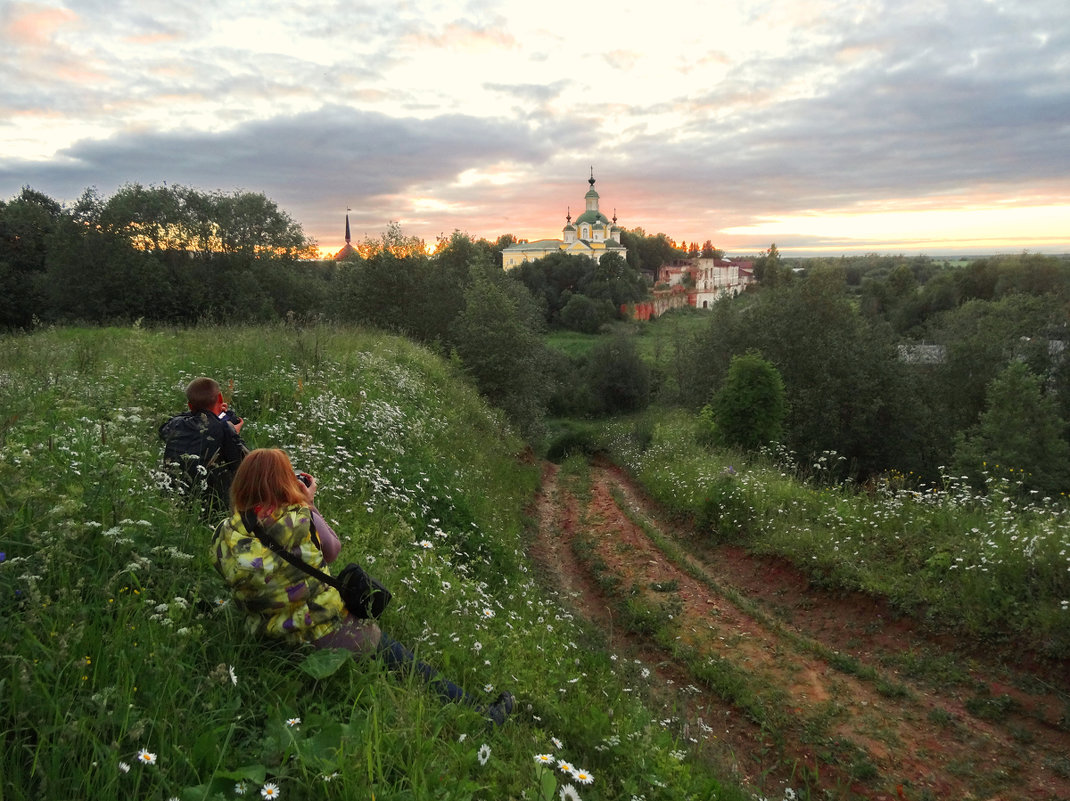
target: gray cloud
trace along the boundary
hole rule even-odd
[[[692,122],[683,125],[676,140],[638,132],[629,142],[628,184],[638,186],[646,174],[659,177],[650,206],[723,208],[734,220],[826,208],[845,209],[869,201],[933,197],[980,190],[1011,195],[1060,183],[1065,196],[1070,187],[1070,69],[1067,65],[1070,25],[1042,25],[1027,14],[998,22],[979,14],[966,14],[939,22],[901,20],[874,30],[861,25],[815,50],[742,64],[704,96],[667,100],[664,107],[690,106]],[[811,96],[777,98],[790,77],[812,82]],[[843,50],[857,53],[858,66],[826,75],[824,70]]]
[[[71,200],[91,185],[107,195],[123,183],[182,184],[207,189],[263,191],[306,224],[323,212],[336,216],[340,203],[354,206],[358,217],[364,208],[375,209],[373,223],[381,228],[381,213],[414,187],[446,185],[465,170],[504,161],[531,164],[543,162],[549,155],[549,140],[558,138],[549,128],[535,129],[510,122],[447,114],[430,120],[398,118],[331,105],[316,112],[241,124],[224,133],[132,132],[78,143],[50,162],[0,163],[0,195],[10,197],[25,183],[58,199]],[[561,138],[571,140],[578,134],[562,131]]]
[[[10,197],[24,184],[69,201],[90,185],[107,194],[123,182],[181,183],[207,189],[264,191],[313,232],[340,216],[338,208],[353,205],[356,222],[377,231],[415,193],[484,219],[479,233],[496,234],[533,222],[529,214],[581,203],[588,164],[594,164],[609,207],[619,204],[624,224],[681,233],[689,227],[716,239],[717,229],[796,212],[908,203],[980,192],[991,196],[1042,195],[1070,197],[1070,9],[1065,0],[1019,2],[847,0],[791,30],[792,48],[736,54],[730,42],[714,41],[687,63],[718,76],[702,93],[675,93],[670,83],[657,105],[628,105],[627,93],[555,71],[552,56],[538,67],[546,83],[483,81],[481,88],[503,100],[481,116],[444,113],[451,98],[394,85],[386,78],[392,65],[419,57],[420,48],[450,48],[450,32],[508,49],[511,34],[495,2],[471,2],[452,26],[433,27],[411,7],[385,12],[378,5],[291,3],[295,34],[323,42],[323,62],[248,49],[214,50],[182,34],[213,23],[206,13],[124,0],[82,0],[77,10],[88,18],[115,19],[112,37],[160,41],[121,61],[86,35],[87,67],[137,74],[137,81],[92,85],[57,78],[32,58],[0,54],[0,108],[56,113],[96,109],[102,119],[133,106],[166,103],[169,96],[203,97],[219,130],[206,132],[196,104],[177,103],[169,132],[129,127],[112,137],[79,141],[46,164],[0,157],[0,197]],[[538,179],[514,186],[453,186],[456,175],[502,165],[526,166]],[[573,102],[572,88],[611,100],[616,117],[610,132],[604,105]],[[753,5],[755,27],[792,7],[778,2]],[[461,211],[426,212],[427,226],[450,231]],[[388,99],[412,115],[401,118],[363,109]],[[68,66],[78,61],[74,46],[54,53]],[[277,109],[271,119],[255,120],[265,106]],[[680,122],[670,130],[657,123],[668,115]]]
[[[564,79],[547,84],[512,84],[490,83],[484,84],[485,89],[502,93],[515,98],[521,103],[538,107],[542,107],[559,97],[568,82]]]

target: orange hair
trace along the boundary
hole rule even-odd
[[[236,511],[246,511],[261,506],[269,511],[279,507],[295,504],[308,506],[308,498],[295,474],[288,455],[282,449],[254,449],[244,458],[237,471],[230,490],[232,508]]]

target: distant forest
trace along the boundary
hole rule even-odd
[[[650,325],[671,325],[671,320],[632,325],[621,319],[621,306],[645,297],[658,266],[684,255],[667,235],[625,231],[628,260],[606,257],[599,263],[558,253],[505,274],[500,251],[515,240],[506,234],[493,243],[456,232],[440,240],[432,253],[394,224],[344,262],[312,260],[313,248],[298,224],[264,195],[207,193],[185,188],[129,185],[105,200],[89,190],[69,208],[30,188],[0,206],[0,327],[14,332],[48,324],[124,324],[185,325],[280,321],[295,325],[336,322],[374,326],[406,335],[456,360],[484,394],[532,438],[543,432],[546,416],[588,418],[677,404],[700,412],[722,386],[734,356],[753,353],[777,370],[785,388],[787,410],[780,447],[831,466],[837,477],[864,481],[877,474],[894,474],[914,482],[962,474],[977,483],[1007,481],[1021,492],[1058,496],[1070,488],[1070,360],[1070,258],[1027,254],[979,258],[952,264],[924,257],[868,255],[835,259],[786,260],[772,247],[755,258],[756,285],[742,296],[717,303],[699,325],[681,326],[669,352],[652,362],[641,358],[637,342]],[[556,328],[602,334],[586,355],[568,356],[547,346],[545,333]]]

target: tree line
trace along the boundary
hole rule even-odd
[[[501,251],[516,239],[506,234],[493,243],[456,232],[440,239],[430,255],[421,239],[405,235],[393,222],[378,239],[361,242],[353,255],[339,262],[313,259],[315,249],[298,224],[264,195],[253,193],[206,193],[184,187],[144,187],[134,183],[106,199],[89,190],[70,208],[29,187],[0,207],[0,328],[15,329],[46,323],[117,323],[191,324],[286,320],[301,323],[323,320],[371,325],[410,337],[457,359],[490,401],[500,406],[523,431],[536,431],[553,392],[555,354],[546,348],[541,335],[549,326],[593,330],[621,315],[621,305],[642,298],[648,289],[638,271],[616,255],[596,264],[590,259],[555,256],[511,274],[503,273]],[[677,254],[660,233],[629,258],[656,266]],[[628,233],[634,244],[649,239],[641,231]]]
[[[1070,489],[1070,310],[1070,259],[1031,254],[976,259],[962,266],[939,266],[924,258],[868,258],[869,265],[852,279],[844,262],[814,262],[802,274],[774,259],[764,265],[764,285],[737,300],[714,305],[707,328],[681,347],[701,369],[662,376],[678,401],[699,410],[718,398],[736,358],[749,353],[765,361],[782,381],[785,401],[781,442],[807,459],[835,453],[840,477],[867,478],[891,469],[929,482],[950,475],[967,477],[979,487],[992,480],[1008,480],[1022,491],[1057,496]]]
[[[999,464],[1027,489],[1056,494],[1070,487],[1070,356],[1070,261],[1033,254],[984,258],[953,266],[922,257],[861,256],[821,260],[785,260],[773,246],[755,260],[756,287],[739,297],[715,303],[697,334],[674,336],[672,347],[654,364],[640,358],[635,337],[604,336],[587,355],[570,357],[547,347],[544,333],[556,327],[596,333],[619,319],[621,306],[643,297],[650,283],[639,268],[653,269],[683,255],[667,235],[624,232],[628,261],[609,255],[599,263],[558,253],[504,273],[500,251],[516,240],[508,234],[493,242],[457,233],[439,239],[433,252],[392,223],[378,240],[365,240],[352,258],[339,262],[310,260],[314,248],[297,223],[263,195],[130,185],[105,200],[89,190],[69,209],[29,187],[0,207],[0,326],[12,330],[50,322],[187,324],[256,321],[334,321],[374,326],[408,336],[455,360],[485,396],[531,437],[547,415],[587,417],[640,411],[653,402],[742,413],[724,388],[745,387],[743,367],[762,375],[762,364],[775,371],[762,388],[781,386],[785,399],[776,424],[761,427],[805,460],[835,453],[841,476],[868,477],[893,469],[931,481],[951,470],[981,483]],[[744,405],[760,417],[763,401]]]

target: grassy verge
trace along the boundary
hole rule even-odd
[[[709,773],[641,702],[605,652],[530,576],[524,511],[538,482],[538,468],[516,457],[525,447],[442,360],[402,340],[358,330],[270,328],[56,330],[4,337],[0,345],[0,593],[6,627],[0,671],[0,797],[6,799],[98,797],[225,799],[275,792],[282,798],[440,799],[555,798],[569,782],[583,799],[743,797]],[[357,663],[342,654],[293,650],[248,639],[207,558],[210,529],[161,488],[156,426],[182,406],[181,386],[199,373],[218,377],[247,426],[243,433],[250,445],[283,447],[320,482],[319,507],[344,540],[342,559],[364,561],[395,593],[382,627],[480,698],[508,688],[519,698],[520,714],[503,730],[489,733],[476,710],[440,704],[420,685],[385,676],[376,662]],[[591,772],[595,782],[582,786],[556,766],[558,758]],[[549,767],[535,759],[551,753]]]
[[[899,610],[927,620],[934,628],[957,631],[979,639],[1013,638],[1054,659],[1070,658],[1070,508],[1064,500],[1017,501],[1013,484],[992,478],[987,494],[979,495],[950,476],[940,487],[916,488],[897,475],[868,488],[827,484],[824,480],[837,456],[828,453],[809,466],[794,465],[783,455],[759,457],[713,451],[698,445],[693,419],[680,412],[661,413],[652,424],[649,419],[619,421],[608,426],[604,443],[616,461],[627,468],[667,510],[699,525],[715,540],[744,543],[755,552],[786,557],[819,584],[865,592],[888,599]]]

